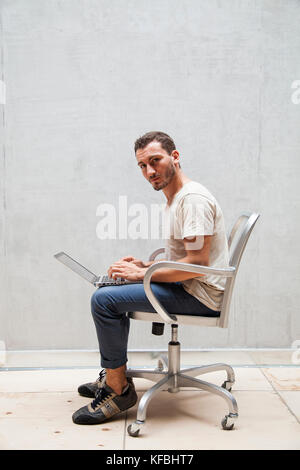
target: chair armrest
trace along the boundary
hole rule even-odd
[[[150,255],[149,260],[150,261],[154,261],[157,256],[162,253],[165,252],[165,248],[160,248],[156,250]]]
[[[143,283],[146,295],[148,299],[156,311],[158,313],[165,323],[172,324],[177,324],[177,317],[173,315],[169,315],[154,294],[151,287],[151,278],[154,272],[159,269],[166,268],[170,269],[174,269],[178,271],[185,271],[192,272],[200,274],[207,274],[218,275],[224,277],[231,277],[234,275],[235,269],[234,267],[230,267],[225,269],[217,269],[206,266],[199,265],[179,262],[173,261],[159,261],[148,268],[145,274]]]

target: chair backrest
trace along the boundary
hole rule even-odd
[[[228,238],[228,243],[230,255],[230,266],[235,267],[235,272],[233,278],[227,278],[225,288],[221,311],[218,327],[227,328],[228,322],[229,312],[233,289],[242,256],[251,233],[260,215],[256,213],[242,213],[233,226]]]

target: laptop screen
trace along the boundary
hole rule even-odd
[[[99,278],[95,274],[88,270],[87,269],[64,252],[61,252],[54,255],[54,257],[59,261],[68,267],[76,273],[91,283],[95,283],[98,279]]]

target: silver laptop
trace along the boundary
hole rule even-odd
[[[112,285],[134,284],[139,283],[143,283],[143,281],[130,281],[120,278],[115,278],[117,279],[110,278],[106,275],[102,275],[98,276],[93,273],[72,258],[64,252],[59,252],[53,256],[59,261],[65,265],[83,278],[97,287]]]

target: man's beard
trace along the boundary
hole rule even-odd
[[[153,189],[157,191],[158,191],[164,188],[170,183],[174,176],[176,172],[175,166],[174,165],[172,160],[166,170],[166,173],[164,179],[161,183],[156,186],[153,186]]]

